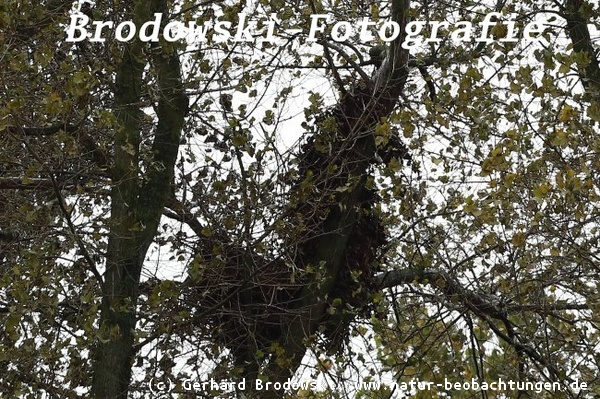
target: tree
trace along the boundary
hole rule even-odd
[[[1,214],[0,255],[4,272],[0,281],[2,390],[6,395],[115,398],[147,397],[158,380],[176,382],[175,392],[191,394],[182,381],[249,381],[245,392],[223,392],[222,396],[285,397],[283,386],[262,390],[257,382],[285,382],[306,372],[339,382],[336,389],[286,390],[297,397],[389,397],[392,385],[366,391],[343,382],[354,367],[353,380],[389,375],[392,381],[512,381],[557,382],[562,390],[543,388],[534,397],[578,397],[572,381],[588,382],[592,396],[598,375],[597,281],[598,261],[598,140],[600,68],[588,24],[598,24],[598,6],[581,1],[482,4],[458,1],[442,4],[396,0],[369,3],[260,1],[251,3],[136,1],[129,5],[103,1],[83,5],[51,1],[35,4],[7,3],[0,9],[5,23],[1,79],[3,86],[0,193],[6,205]],[[106,40],[64,41],[73,6],[93,20],[132,21],[142,35],[145,22],[156,21],[160,32],[172,21],[210,25],[217,20],[230,24],[236,37],[220,41],[215,31],[193,41],[116,40],[118,28],[100,31]],[[360,24],[364,16],[378,24],[395,22],[402,33],[411,21],[446,21],[412,26],[423,43],[405,46],[406,33],[388,42],[362,40],[358,28],[344,40],[334,40]],[[277,28],[277,40],[249,40],[236,28],[252,16],[267,30]],[[490,392],[482,388],[451,392],[453,397],[533,397],[527,390]],[[330,14],[333,21],[311,42],[307,35],[318,14]],[[531,30],[538,40],[523,38],[526,24],[553,13],[556,21]],[[457,21],[472,21],[473,34],[456,40]],[[414,397],[447,397],[447,388],[415,391]],[[302,136],[292,145],[282,143],[292,124]],[[378,356],[368,363],[361,346]],[[305,111],[292,118],[296,101]],[[494,10],[499,19],[485,17]],[[302,28],[300,35],[286,28]]]

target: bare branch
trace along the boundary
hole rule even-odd
[[[421,270],[414,268],[409,268],[405,269],[398,269],[383,273],[376,277],[378,286],[382,289],[400,285],[409,284],[416,282],[421,283],[428,283],[442,291],[448,298],[457,300],[477,314],[484,314],[495,319],[504,321],[508,315],[502,303],[496,298],[488,294],[475,292],[462,286],[459,281],[445,272],[434,270]]]
[[[58,123],[56,124],[47,126],[39,127],[30,127],[11,125],[5,127],[5,128],[0,131],[3,132],[19,135],[32,136],[48,136],[56,134],[62,131],[68,133],[72,133],[76,131],[80,128],[81,124]]]
[[[40,178],[10,177],[7,177],[5,178],[0,178],[0,190],[20,189],[23,190],[51,189],[55,188],[52,179]],[[57,182],[58,186],[62,189],[70,187],[74,187],[77,185],[73,182]]]
[[[546,303],[542,305],[534,304],[519,304],[501,303],[498,298],[488,294],[474,291],[465,287],[455,278],[443,271],[435,270],[421,270],[409,267],[404,269],[395,269],[376,276],[376,285],[382,289],[416,283],[427,283],[441,290],[449,298],[457,299],[465,306],[493,318],[504,321],[509,312],[517,312],[528,311],[543,314],[554,311],[575,310],[586,310],[590,307],[585,304],[562,301],[552,304]]]

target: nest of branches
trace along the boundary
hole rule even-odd
[[[374,277],[380,270],[380,261],[387,241],[384,227],[375,210],[380,199],[376,191],[367,184],[374,164],[396,160],[409,160],[408,151],[394,131],[383,146],[375,146],[374,121],[367,121],[359,126],[348,119],[349,110],[339,107],[318,122],[317,133],[311,135],[302,147],[299,157],[297,178],[291,186],[286,222],[289,228],[283,236],[285,258],[269,259],[253,250],[233,243],[217,242],[198,256],[197,271],[191,273],[185,301],[195,307],[201,324],[208,327],[215,337],[239,359],[247,359],[276,342],[285,342],[288,324],[303,311],[307,286],[321,283],[320,279],[327,280],[319,294],[328,306],[318,321],[319,329],[308,334],[320,332],[328,349],[339,349],[348,337],[348,325],[355,316],[367,316],[373,311],[372,298],[377,289]],[[330,250],[337,253],[333,257],[328,255],[328,240],[335,241]],[[356,100],[351,103],[352,108],[358,106]]]

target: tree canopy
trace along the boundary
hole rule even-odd
[[[591,398],[600,394],[599,337],[600,71],[597,45],[600,7],[596,2],[576,0],[508,2],[311,0],[305,3],[290,0],[81,2],[48,0],[0,3],[0,201],[0,369],[0,392],[8,397],[120,398],[133,397],[310,398]],[[483,386],[498,381],[532,385]]]

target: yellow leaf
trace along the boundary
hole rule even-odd
[[[560,122],[567,122],[571,120],[573,118],[574,114],[574,109],[570,105],[566,105],[560,110],[558,118]]]
[[[525,245],[526,237],[526,233],[522,232],[519,232],[512,236],[511,243],[516,247],[522,247]]]
[[[533,192],[534,197],[538,199],[542,199],[546,197],[548,192],[549,192],[551,187],[548,183],[542,183],[535,188]]]

